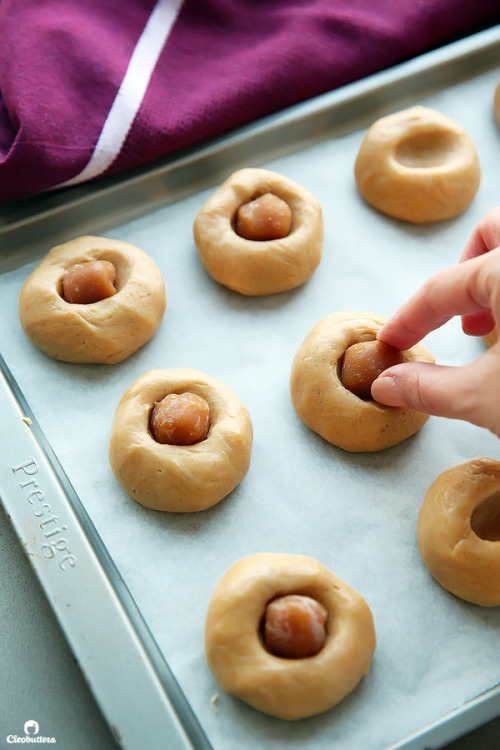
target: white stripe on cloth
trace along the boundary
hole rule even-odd
[[[132,54],[127,70],[105,122],[89,162],[78,175],[57,186],[58,187],[74,185],[101,175],[114,161],[119,154],[142,102],[158,59],[178,15],[183,0],[158,0],[148,20]]]

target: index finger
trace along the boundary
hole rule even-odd
[[[475,228],[461,255],[460,262],[462,262],[489,252],[500,245],[500,207],[497,207],[484,216]],[[482,336],[490,332],[494,324],[490,310],[485,310],[478,314],[468,315],[462,315],[462,327],[465,333],[471,335]]]
[[[435,274],[387,321],[378,334],[379,339],[401,350],[408,349],[423,338],[427,333],[438,328],[456,315],[472,315],[491,308],[497,321],[500,314],[500,247],[486,254],[465,261]]]
[[[487,213],[479,222],[476,226],[464,249],[459,262],[463,262],[470,259],[484,254],[500,246],[500,205]]]

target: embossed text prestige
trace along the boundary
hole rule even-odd
[[[39,527],[45,540],[40,550],[43,557],[47,559],[57,558],[59,568],[63,571],[76,567],[77,561],[76,557],[69,548],[67,539],[60,535],[68,528],[59,524],[59,518],[53,514],[51,506],[46,500],[46,495],[34,477],[38,475],[38,466],[34,458],[11,468],[14,474],[22,480],[18,482],[20,488],[25,491],[25,498],[31,507],[32,513],[37,519],[44,519],[39,522]]]

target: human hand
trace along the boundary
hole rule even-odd
[[[500,327],[500,206],[487,214],[476,227],[457,265],[434,274],[387,322],[377,335],[380,340],[402,350],[408,349],[423,338],[429,332],[438,328],[456,315],[462,316],[462,325],[465,333],[482,337],[496,325]],[[500,437],[500,340],[469,364],[461,367],[452,367],[421,363],[406,363],[387,369],[372,384],[372,395],[375,400],[390,406],[404,406],[434,415],[465,420],[489,429]]]

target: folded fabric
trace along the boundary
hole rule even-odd
[[[127,169],[379,71],[483,27],[500,22],[500,0],[378,0],[152,0],[0,0],[0,201],[32,195],[60,185],[74,184]]]

